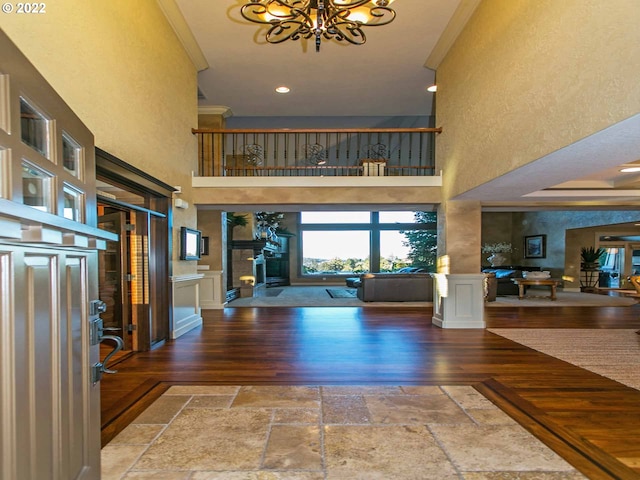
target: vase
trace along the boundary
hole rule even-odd
[[[507,256],[502,253],[494,253],[486,259],[491,263],[492,268],[493,267],[506,265],[508,263],[508,259]]]

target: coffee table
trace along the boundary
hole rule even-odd
[[[549,298],[552,300],[557,300],[556,291],[557,286],[561,280],[553,279],[535,279],[519,278],[515,278],[511,280],[519,286],[519,292],[518,297],[520,300],[526,297],[525,296],[526,286],[532,286],[536,285],[547,286],[550,288],[550,294]]]

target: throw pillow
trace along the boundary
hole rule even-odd
[[[508,278],[515,274],[516,270],[507,270],[499,269],[495,271],[496,278],[500,279],[501,278]]]

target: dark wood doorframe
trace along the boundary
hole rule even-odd
[[[96,149],[96,178],[125,192],[131,193],[142,199],[143,205],[133,205],[115,198],[107,198],[98,194],[99,202],[128,212],[130,220],[138,231],[138,236],[144,256],[142,273],[144,277],[144,302],[139,303],[132,311],[137,329],[137,344],[134,349],[140,351],[146,351],[161,345],[169,338],[170,332],[172,306],[170,285],[172,249],[171,230],[172,222],[171,199],[174,188],[100,149]]]

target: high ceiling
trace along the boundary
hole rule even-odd
[[[459,0],[398,0],[391,4],[397,13],[396,19],[389,25],[364,29],[368,41],[363,45],[355,46],[341,42],[323,40],[320,53],[315,53],[314,39],[284,42],[276,45],[268,44],[264,39],[265,27],[245,21],[240,14],[240,7],[249,0],[177,0],[178,5],[210,67],[199,74],[199,87],[205,97],[199,104],[229,107],[234,116],[398,116],[431,114],[433,94],[425,91],[434,81],[434,71],[425,67],[426,61],[459,4]],[[274,93],[278,85],[287,85],[292,91],[285,95]]]
[[[367,44],[359,46],[323,40],[320,53],[316,53],[313,40],[289,41],[274,46],[264,40],[265,28],[242,19],[239,8],[249,0],[174,0],[180,11],[174,17],[185,17],[184,30],[191,39],[200,55],[199,89],[204,98],[199,101],[200,107],[218,107],[235,117],[288,117],[311,116],[342,117],[371,116],[419,116],[432,114],[434,95],[425,89],[434,82],[434,68],[480,0],[396,0],[392,4],[398,15],[390,25],[365,29]],[[640,197],[640,174],[620,174],[621,166],[640,161],[640,117],[638,115],[464,194],[460,198],[480,200],[485,206],[501,209],[548,207],[637,208]],[[292,91],[285,95],[274,93],[278,85],[287,85]],[[159,0],[166,7],[170,0]]]

